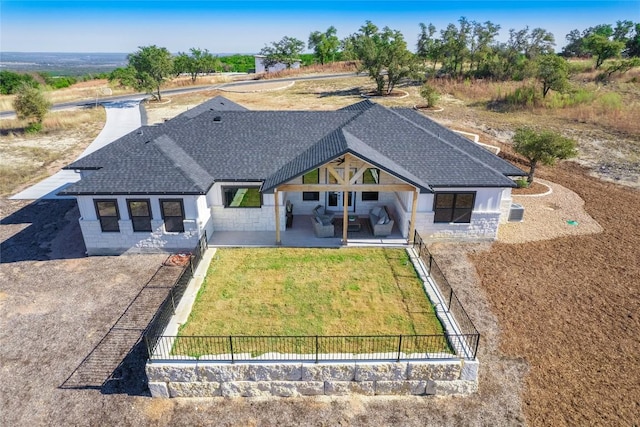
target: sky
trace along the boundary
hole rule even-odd
[[[500,40],[505,42],[510,28],[539,27],[554,33],[558,51],[565,43],[565,35],[572,29],[582,30],[598,24],[614,24],[618,20],[640,21],[640,0],[527,1],[521,0],[483,1],[434,0],[412,1],[377,0],[322,0],[258,1],[224,0],[215,1],[163,0],[133,1],[120,0],[102,1],[29,1],[0,0],[0,52],[134,52],[140,46],[155,45],[163,47],[174,53],[187,51],[194,47],[206,49],[213,53],[256,53],[267,44],[287,36],[307,41],[311,31],[324,31],[331,25],[337,28],[340,39],[354,32],[368,19],[381,28],[385,26],[402,32],[411,50],[415,48],[420,23],[434,23],[438,32],[464,15],[469,21],[484,22],[488,20],[501,26]]]

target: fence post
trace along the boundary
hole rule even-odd
[[[451,303],[452,302],[453,290],[451,287],[450,290],[449,302],[447,307],[448,311],[450,311]]]
[[[315,362],[317,365],[318,361],[318,350],[319,352],[318,346],[319,348],[318,341],[318,335],[316,335],[315,338]]]
[[[397,362],[401,361],[400,360],[400,356],[402,344],[402,335],[399,335],[398,353],[397,354]]]
[[[230,349],[231,353],[231,362],[233,365],[234,361],[234,356],[233,345],[232,336],[229,336]]]

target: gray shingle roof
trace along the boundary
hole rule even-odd
[[[60,194],[204,194],[215,181],[264,181],[263,191],[271,192],[276,186],[349,152],[426,191],[439,186],[515,186],[505,175],[522,175],[521,171],[471,142],[411,110],[386,108],[367,100],[336,111],[250,111],[222,97],[217,97],[160,125],[142,127],[105,147],[69,165],[67,169],[97,169],[92,175],[67,188]]]

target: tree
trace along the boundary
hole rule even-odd
[[[336,35],[337,31],[335,27],[330,26],[324,34],[318,31],[312,32],[309,37],[308,44],[308,48],[314,50],[314,54],[318,61],[322,64],[335,60],[335,56],[340,45],[340,41]]]
[[[354,38],[354,50],[357,57],[361,62],[361,71],[366,71],[371,79],[376,82],[376,93],[380,95],[384,93],[390,94],[394,88],[402,79],[416,74],[416,66],[413,54],[409,52],[403,36],[399,31],[384,27],[382,31],[370,21],[366,21]]]
[[[534,59],[540,55],[548,55],[554,53],[555,40],[554,35],[550,32],[541,28],[534,28],[531,32],[528,39],[525,50],[525,56],[529,59]]]
[[[610,40],[606,36],[599,34],[592,34],[584,39],[584,46],[586,51],[596,57],[596,63],[595,68],[597,69],[608,59],[618,57],[625,46],[623,42]]]
[[[583,37],[578,29],[574,29],[568,33],[565,37],[568,43],[563,47],[562,51],[562,55],[566,57],[583,57],[586,53],[583,47]]]
[[[31,74],[23,74],[4,70],[0,72],[0,94],[15,94],[24,82],[32,86],[37,86],[38,84]]]
[[[547,55],[542,55],[536,60],[537,66],[537,71],[536,76],[543,85],[543,98],[547,96],[548,91],[552,89],[559,92],[564,92],[568,86],[568,70],[569,70],[567,61],[563,58],[554,54],[545,54]]]
[[[190,55],[180,52],[174,59],[174,72],[177,76],[182,73],[188,73],[191,77],[193,83],[197,80],[198,75],[213,72],[216,68],[220,68],[221,64],[218,58],[213,55],[206,49],[202,50],[198,48],[190,48]]]
[[[172,74],[174,68],[173,63],[173,59],[169,51],[165,47],[150,46],[140,47],[138,51],[128,56],[129,65],[125,68],[120,68],[111,73],[110,80],[118,80],[123,86],[129,86],[152,95],[154,99],[160,101],[161,97],[160,88],[166,78]]]
[[[557,160],[561,160],[577,156],[576,143],[572,140],[552,131],[545,131],[538,133],[529,128],[518,128],[513,138],[514,146],[514,150],[525,157],[530,162],[530,170],[528,174],[528,179],[529,184],[533,183],[535,170],[538,163],[551,166],[555,164]]]
[[[40,89],[27,83],[23,83],[18,89],[13,104],[17,117],[22,120],[32,120],[30,128],[34,130],[40,130],[42,122],[46,114],[49,110],[52,104],[46,98]]]
[[[266,70],[278,63],[285,64],[288,70],[295,62],[300,60],[300,55],[305,46],[304,42],[295,38],[286,36],[277,42],[272,42],[271,46],[265,46],[260,52],[260,54],[265,56],[263,63]]]

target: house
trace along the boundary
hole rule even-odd
[[[271,231],[277,244],[286,230],[286,206],[293,203],[297,214],[311,214],[319,204],[332,216],[367,215],[376,207],[384,206],[395,221],[394,229],[410,242],[416,229],[425,238],[496,239],[499,223],[506,221],[511,204],[511,189],[516,185],[511,177],[525,175],[522,171],[479,146],[411,109],[385,107],[367,100],[333,111],[251,111],[223,97],[216,97],[160,125],[142,127],[66,167],[80,172],[82,179],[59,194],[76,196],[81,217],[80,223],[88,254],[116,254],[128,251],[178,251],[193,248],[201,236],[223,231]],[[342,240],[346,243],[347,233],[345,229]]]
[[[268,67],[268,69],[265,68],[264,61],[265,55],[254,55],[255,67],[255,73],[274,72],[285,70],[287,69],[286,64],[280,62]],[[291,64],[291,69],[299,69],[301,64],[300,60],[297,60]]]

